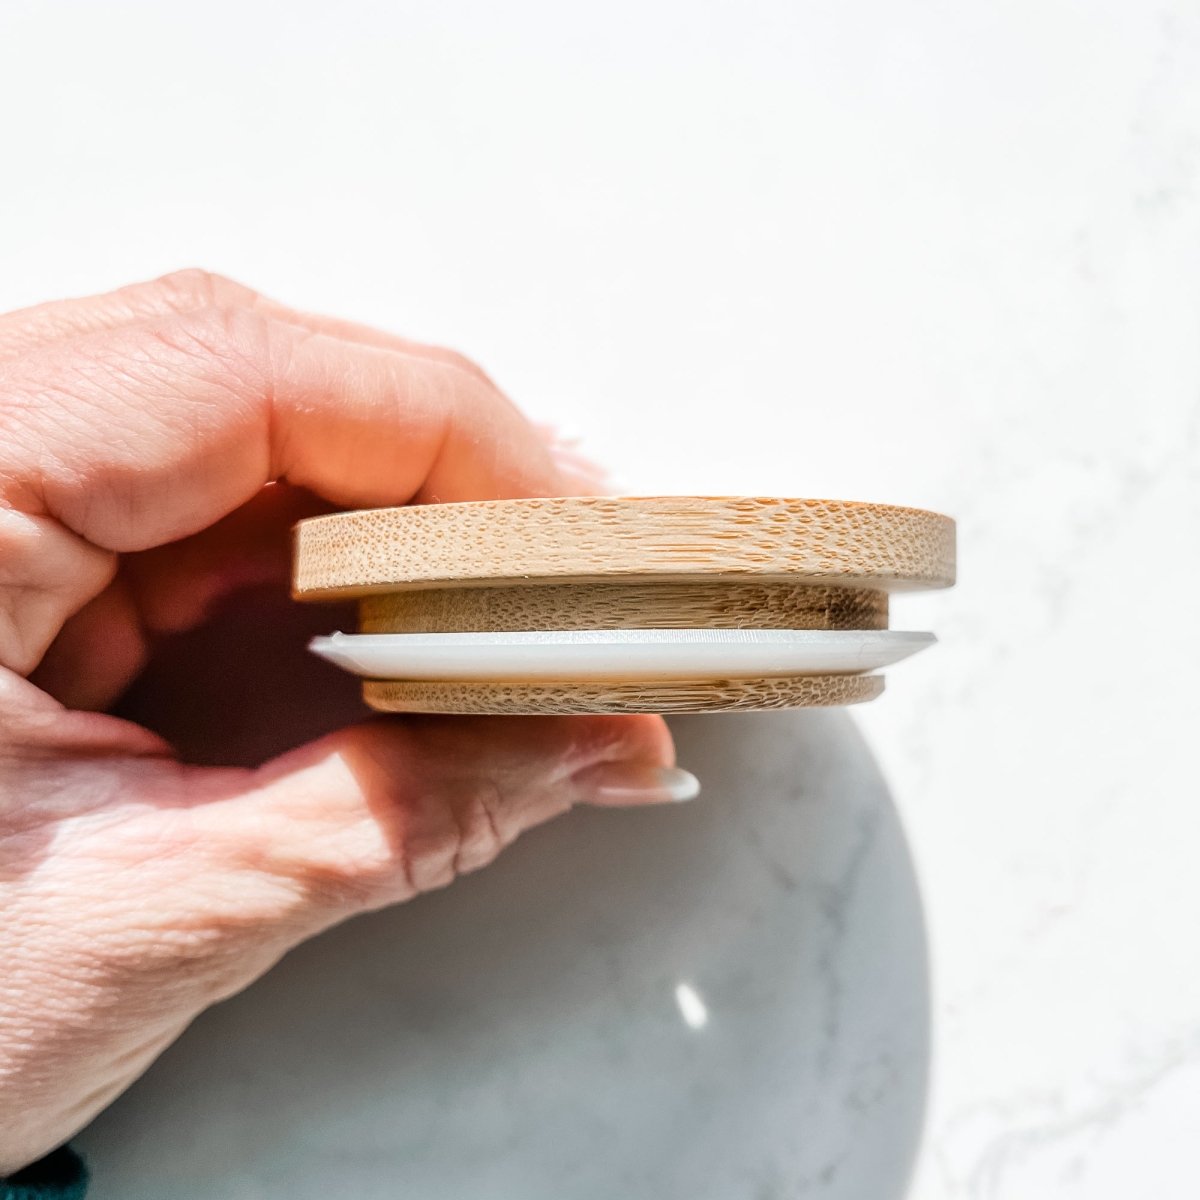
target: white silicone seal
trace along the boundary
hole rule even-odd
[[[374,679],[476,682],[532,682],[740,678],[861,673],[885,667],[926,648],[937,640],[931,633],[884,630],[877,631],[672,629],[398,634],[336,634],[311,640],[311,651],[357,675]]]

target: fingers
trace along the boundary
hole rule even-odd
[[[247,309],[225,307],[161,318],[80,337],[9,363],[0,420],[7,437],[0,446],[0,496],[20,517],[0,532],[6,575],[1,577],[0,662],[25,674],[35,665],[64,620],[105,587],[114,566],[107,554],[142,550],[193,534],[238,508],[271,480],[282,479],[314,491],[331,503],[347,507],[555,494],[563,482],[537,431],[481,378],[455,366],[296,328]]]
[[[411,897],[488,863],[521,833],[579,803],[635,805],[690,798],[697,791],[694,778],[674,769],[674,750],[664,723],[656,717],[386,719],[342,731],[283,756],[256,773],[255,786],[231,805],[222,825],[243,847],[251,829],[255,863],[274,877],[289,880],[318,906],[345,915],[345,906],[370,908]]]
[[[51,517],[18,511],[0,503],[0,664],[24,675],[38,662],[64,618],[111,583],[117,569],[116,554],[93,545]]]
[[[67,620],[29,678],[32,683],[70,709],[101,711],[114,704],[146,664],[150,648],[147,633],[126,579],[118,577],[103,591]]]
[[[122,551],[140,550],[198,531],[243,503],[275,478],[308,487],[337,505],[379,505],[421,499],[458,500],[543,493],[558,480],[540,436],[511,405],[473,376],[444,364],[302,331],[243,309],[213,309],[73,340],[62,349],[24,356],[7,372],[4,422],[13,440],[0,451],[4,495],[23,511],[53,516],[97,547]]]
[[[122,695],[146,663],[155,642],[163,636],[188,631],[206,620],[233,593],[257,586],[274,585],[284,592],[290,575],[291,528],[298,520],[328,511],[328,506],[309,492],[280,484],[267,486],[233,513],[192,537],[122,558],[118,576],[97,596],[68,618],[29,679],[71,709],[107,709]]]

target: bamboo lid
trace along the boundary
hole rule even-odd
[[[359,600],[360,631],[387,634],[582,629],[886,629],[889,592],[951,586],[955,569],[954,523],[947,517],[912,508],[843,501],[751,497],[571,497],[414,506],[339,513],[300,522],[296,528],[293,595],[303,601]],[[626,680],[601,686],[569,680],[517,684],[499,681],[368,680],[363,686],[366,702],[383,711],[496,712],[712,711],[858,702],[879,694],[883,680],[878,675],[846,674],[701,681]]]

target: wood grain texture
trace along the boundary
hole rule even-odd
[[[365,596],[359,602],[359,631],[365,633],[459,632],[670,628],[879,630],[888,628],[888,596],[886,591],[780,583],[683,582],[613,583],[424,589]]]
[[[954,524],[946,517],[916,509],[841,501],[763,498],[647,497],[535,499],[373,509],[312,518],[297,525],[293,590],[297,599],[340,599],[414,587],[581,582],[727,579],[846,585],[881,590],[950,586],[954,578]]]
[[[769,710],[778,708],[846,705],[872,700],[884,690],[884,678],[879,675],[826,675],[756,679],[552,684],[442,683],[399,681],[365,681],[363,691],[365,702],[377,711],[488,715],[539,715],[655,712],[666,714]]]
[[[948,518],[916,509],[838,501],[760,498],[645,497],[534,499],[382,509],[336,514],[300,522],[295,531],[294,595],[303,600],[359,599],[361,632],[382,633],[642,628],[885,629],[890,590],[950,586],[955,578],[954,525]],[[871,700],[885,687],[882,676],[848,674],[765,679],[546,683],[365,681],[364,700],[384,712],[516,714],[653,712],[696,713],[847,704]]]

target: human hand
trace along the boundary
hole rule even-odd
[[[197,681],[212,664],[195,643],[256,583],[285,598],[289,525],[299,516],[335,507],[559,494],[578,488],[527,422],[475,366],[453,354],[325,318],[294,313],[222,278],[189,271],[99,297],[53,304],[0,318],[0,1121],[0,1177],[62,1143],[130,1084],[203,1008],[245,987],[297,942],[355,913],[407,899],[487,863],[523,830],[580,802],[636,804],[688,796],[695,781],[674,769],[671,740],[659,718],[380,718],[343,727],[260,764],[257,748],[288,745],[340,717],[339,681],[326,689],[270,687],[303,659],[301,637],[252,676],[226,672],[219,708],[197,704]],[[151,723],[185,753],[182,758],[152,729],[106,712],[122,696],[140,696]],[[271,702],[302,693],[304,706]]]

